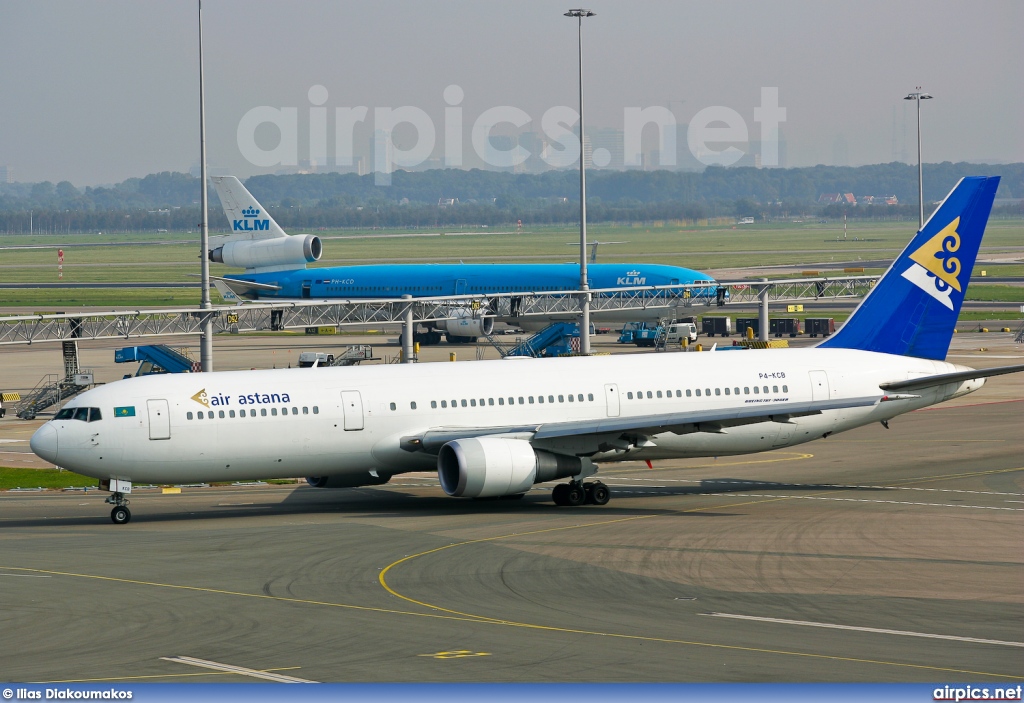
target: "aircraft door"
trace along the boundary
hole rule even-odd
[[[311,298],[311,281],[307,280],[302,282],[301,289],[301,297],[305,299]]]
[[[364,428],[363,415],[363,407],[360,392],[356,391],[341,391],[344,420],[344,430],[348,431],[361,430]]]
[[[830,399],[830,388],[827,373],[822,370],[815,370],[809,372],[811,384],[812,397],[812,401],[822,401]]]
[[[170,439],[170,433],[169,410],[168,401],[163,399],[149,399],[147,403],[150,430],[149,437],[152,440],[163,440]]]
[[[607,411],[607,417],[618,417],[620,414],[619,394],[617,384],[605,384],[605,392]]]
[[[455,283],[455,295],[461,295],[466,294],[467,284],[466,279],[457,279]]]

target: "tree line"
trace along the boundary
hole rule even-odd
[[[373,175],[326,173],[252,176],[245,184],[282,226],[310,229],[346,227],[437,227],[470,225],[569,224],[578,221],[578,172],[570,169],[530,175],[476,170],[439,169],[420,172],[396,171],[390,187],[375,186]],[[892,163],[857,167],[816,166],[807,168],[771,169],[710,167],[699,173],[665,171],[591,171],[588,177],[588,220],[595,222],[694,221],[723,216],[754,217],[759,220],[801,215],[882,219],[915,219],[917,212],[917,172],[914,166]],[[105,187],[76,188],[72,183],[0,184],[0,233],[75,232],[194,231],[199,221],[199,179],[188,174],[163,172]],[[1024,164],[984,165],[945,162],[925,165],[925,199],[929,204],[941,199],[962,176],[982,173],[1003,177],[997,198],[1024,199]],[[858,195],[896,195],[900,206],[819,205],[821,193],[851,193]],[[227,223],[217,210],[218,200],[211,188],[211,231],[226,230]],[[998,213],[1012,216],[1024,214],[1020,202],[998,208]]]

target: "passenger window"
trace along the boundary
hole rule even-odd
[[[577,397],[579,402],[583,402],[584,400],[583,394],[578,394],[578,396]],[[590,399],[593,400],[593,396],[591,395],[590,394]]]
[[[416,401],[411,401],[410,403],[410,407],[412,410],[416,410],[417,409],[417,405]]]
[[[572,394],[568,394],[568,401],[571,403],[575,401],[574,395]]]
[[[633,399],[633,392],[627,392],[627,399]]]
[[[198,420],[200,420],[204,419],[204,412],[202,411],[197,411],[197,413],[196,415]]]
[[[763,386],[763,393],[767,394],[769,392],[768,387],[769,386]]]
[[[480,400],[479,398],[479,404],[482,408],[485,404],[485,399],[481,398]]]
[[[477,403],[476,399],[470,399],[470,403],[472,407],[476,407]]]
[[[519,398],[518,396],[518,403],[520,404],[524,404],[524,397],[520,396]],[[532,403],[532,400],[531,401]]]
[[[303,415],[307,415],[308,413],[308,406],[304,406],[302,409],[302,413]]]
[[[313,412],[314,414],[318,414],[319,412],[318,406],[313,406]]]
[[[705,394],[706,396],[710,396],[711,394],[711,390],[710,388],[706,388],[705,390]]]
[[[681,390],[677,389],[675,392],[675,395],[677,398],[682,397],[682,393]]]
[[[458,406],[458,404],[457,400],[453,399],[451,402],[451,407],[454,408]]]
[[[739,395],[740,394],[740,390],[739,387],[735,387],[733,390],[735,395]]]
[[[462,399],[461,402],[461,406],[463,407],[467,407],[467,401],[466,399]]]
[[[192,420],[194,417],[193,412],[189,411],[188,413],[187,411],[187,420]],[[63,418],[55,417],[55,419],[65,419]],[[65,412],[62,409],[61,413]]]
[[[499,396],[498,401],[499,406],[503,406],[505,405],[505,401],[504,397],[500,397]]]
[[[554,403],[554,397],[553,395],[549,395],[548,398],[548,402],[550,403]]]
[[[724,390],[725,390],[725,395],[730,395],[730,390],[727,386]]]
[[[235,418],[236,414],[234,410],[230,410],[229,413],[229,417],[231,418]]]
[[[593,401],[594,399],[594,397],[592,393],[589,393],[588,395],[588,399],[589,401]]]
[[[702,392],[700,388],[696,389],[696,396],[699,397],[702,395]]]
[[[78,407],[75,411],[73,419],[88,422],[89,408],[85,407]]]
[[[715,390],[715,394],[716,396],[720,396],[721,395],[721,391],[720,389],[716,387]]]
[[[396,409],[396,403],[394,402],[390,402],[389,405],[390,410],[395,411]]]
[[[298,415],[298,409],[295,407],[293,407],[292,410],[292,414],[294,415]]]
[[[538,395],[538,403],[542,404],[546,401],[544,401],[544,396],[540,395],[539,397]]]
[[[532,404],[534,403],[534,398],[533,396],[529,396],[529,403]]]
[[[436,400],[432,400],[431,403],[431,407],[432,409],[436,409],[438,406],[437,402]]]
[[[559,395],[558,398],[558,402],[562,403],[566,401],[564,401],[564,397],[563,395]]]
[[[759,393],[759,387],[755,386],[753,388],[753,392],[755,395]]]
[[[778,386],[773,386],[773,393],[778,393]]]
[[[784,393],[788,393],[788,385],[784,385],[783,384],[782,389]]]
[[[656,396],[657,394],[657,398],[662,398],[662,391],[658,390]]]
[[[649,399],[653,398],[653,395],[651,391],[647,391],[646,393],[646,397]]]
[[[686,391],[686,397],[691,397],[692,395],[691,391],[692,390],[688,389]]]
[[[252,417],[256,417],[256,410],[254,409],[250,409],[249,412],[249,416]]]
[[[225,417],[225,413],[223,410],[219,410],[221,411],[218,411],[219,418],[222,419]]]
[[[441,403],[441,407],[443,408],[447,408],[448,406],[448,404],[446,400],[442,400]]]
[[[276,407],[275,408],[271,408],[271,414],[272,416],[276,416],[278,415],[278,411]]]
[[[261,416],[266,417],[267,415],[267,409],[265,408],[261,408],[260,411]],[[275,412],[276,414],[276,409]]]
[[[494,404],[494,399],[492,398],[488,398],[488,404],[489,406],[493,406]]]

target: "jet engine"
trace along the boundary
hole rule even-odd
[[[483,498],[522,494],[534,484],[579,474],[583,467],[583,459],[535,450],[528,441],[493,437],[458,439],[447,443],[441,449],[438,456],[438,473],[442,489],[451,497]]]
[[[467,338],[473,339],[491,334],[494,326],[494,318],[483,316],[480,311],[475,312],[467,308],[456,308],[448,311],[449,319],[439,320],[432,323],[434,328],[447,333],[450,337]]]
[[[373,485],[380,485],[388,482],[392,478],[390,474],[375,475],[377,472],[360,472],[352,474],[340,474],[306,478],[307,483],[314,488],[346,488]]]
[[[319,260],[322,254],[322,243],[318,236],[312,235],[295,235],[254,240],[250,239],[231,241],[209,252],[209,259],[216,263],[222,263],[232,267],[251,269],[275,266],[302,265]]]

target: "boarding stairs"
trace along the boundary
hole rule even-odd
[[[60,377],[56,374],[46,374],[35,386],[14,408],[17,417],[28,420],[34,419],[38,413],[82,392],[93,385],[93,375],[91,369],[80,369],[78,355],[77,340],[63,340],[64,377]]]
[[[504,344],[491,335],[487,336],[489,342],[498,350],[502,357],[515,356],[541,357],[549,350],[554,347],[570,348],[571,344],[568,340],[578,334],[576,323],[566,322],[555,323],[526,339],[517,338],[516,343],[512,345]]]
[[[347,366],[356,365],[365,360],[374,360],[372,347],[369,345],[350,345],[340,354],[336,356],[330,366]]]

